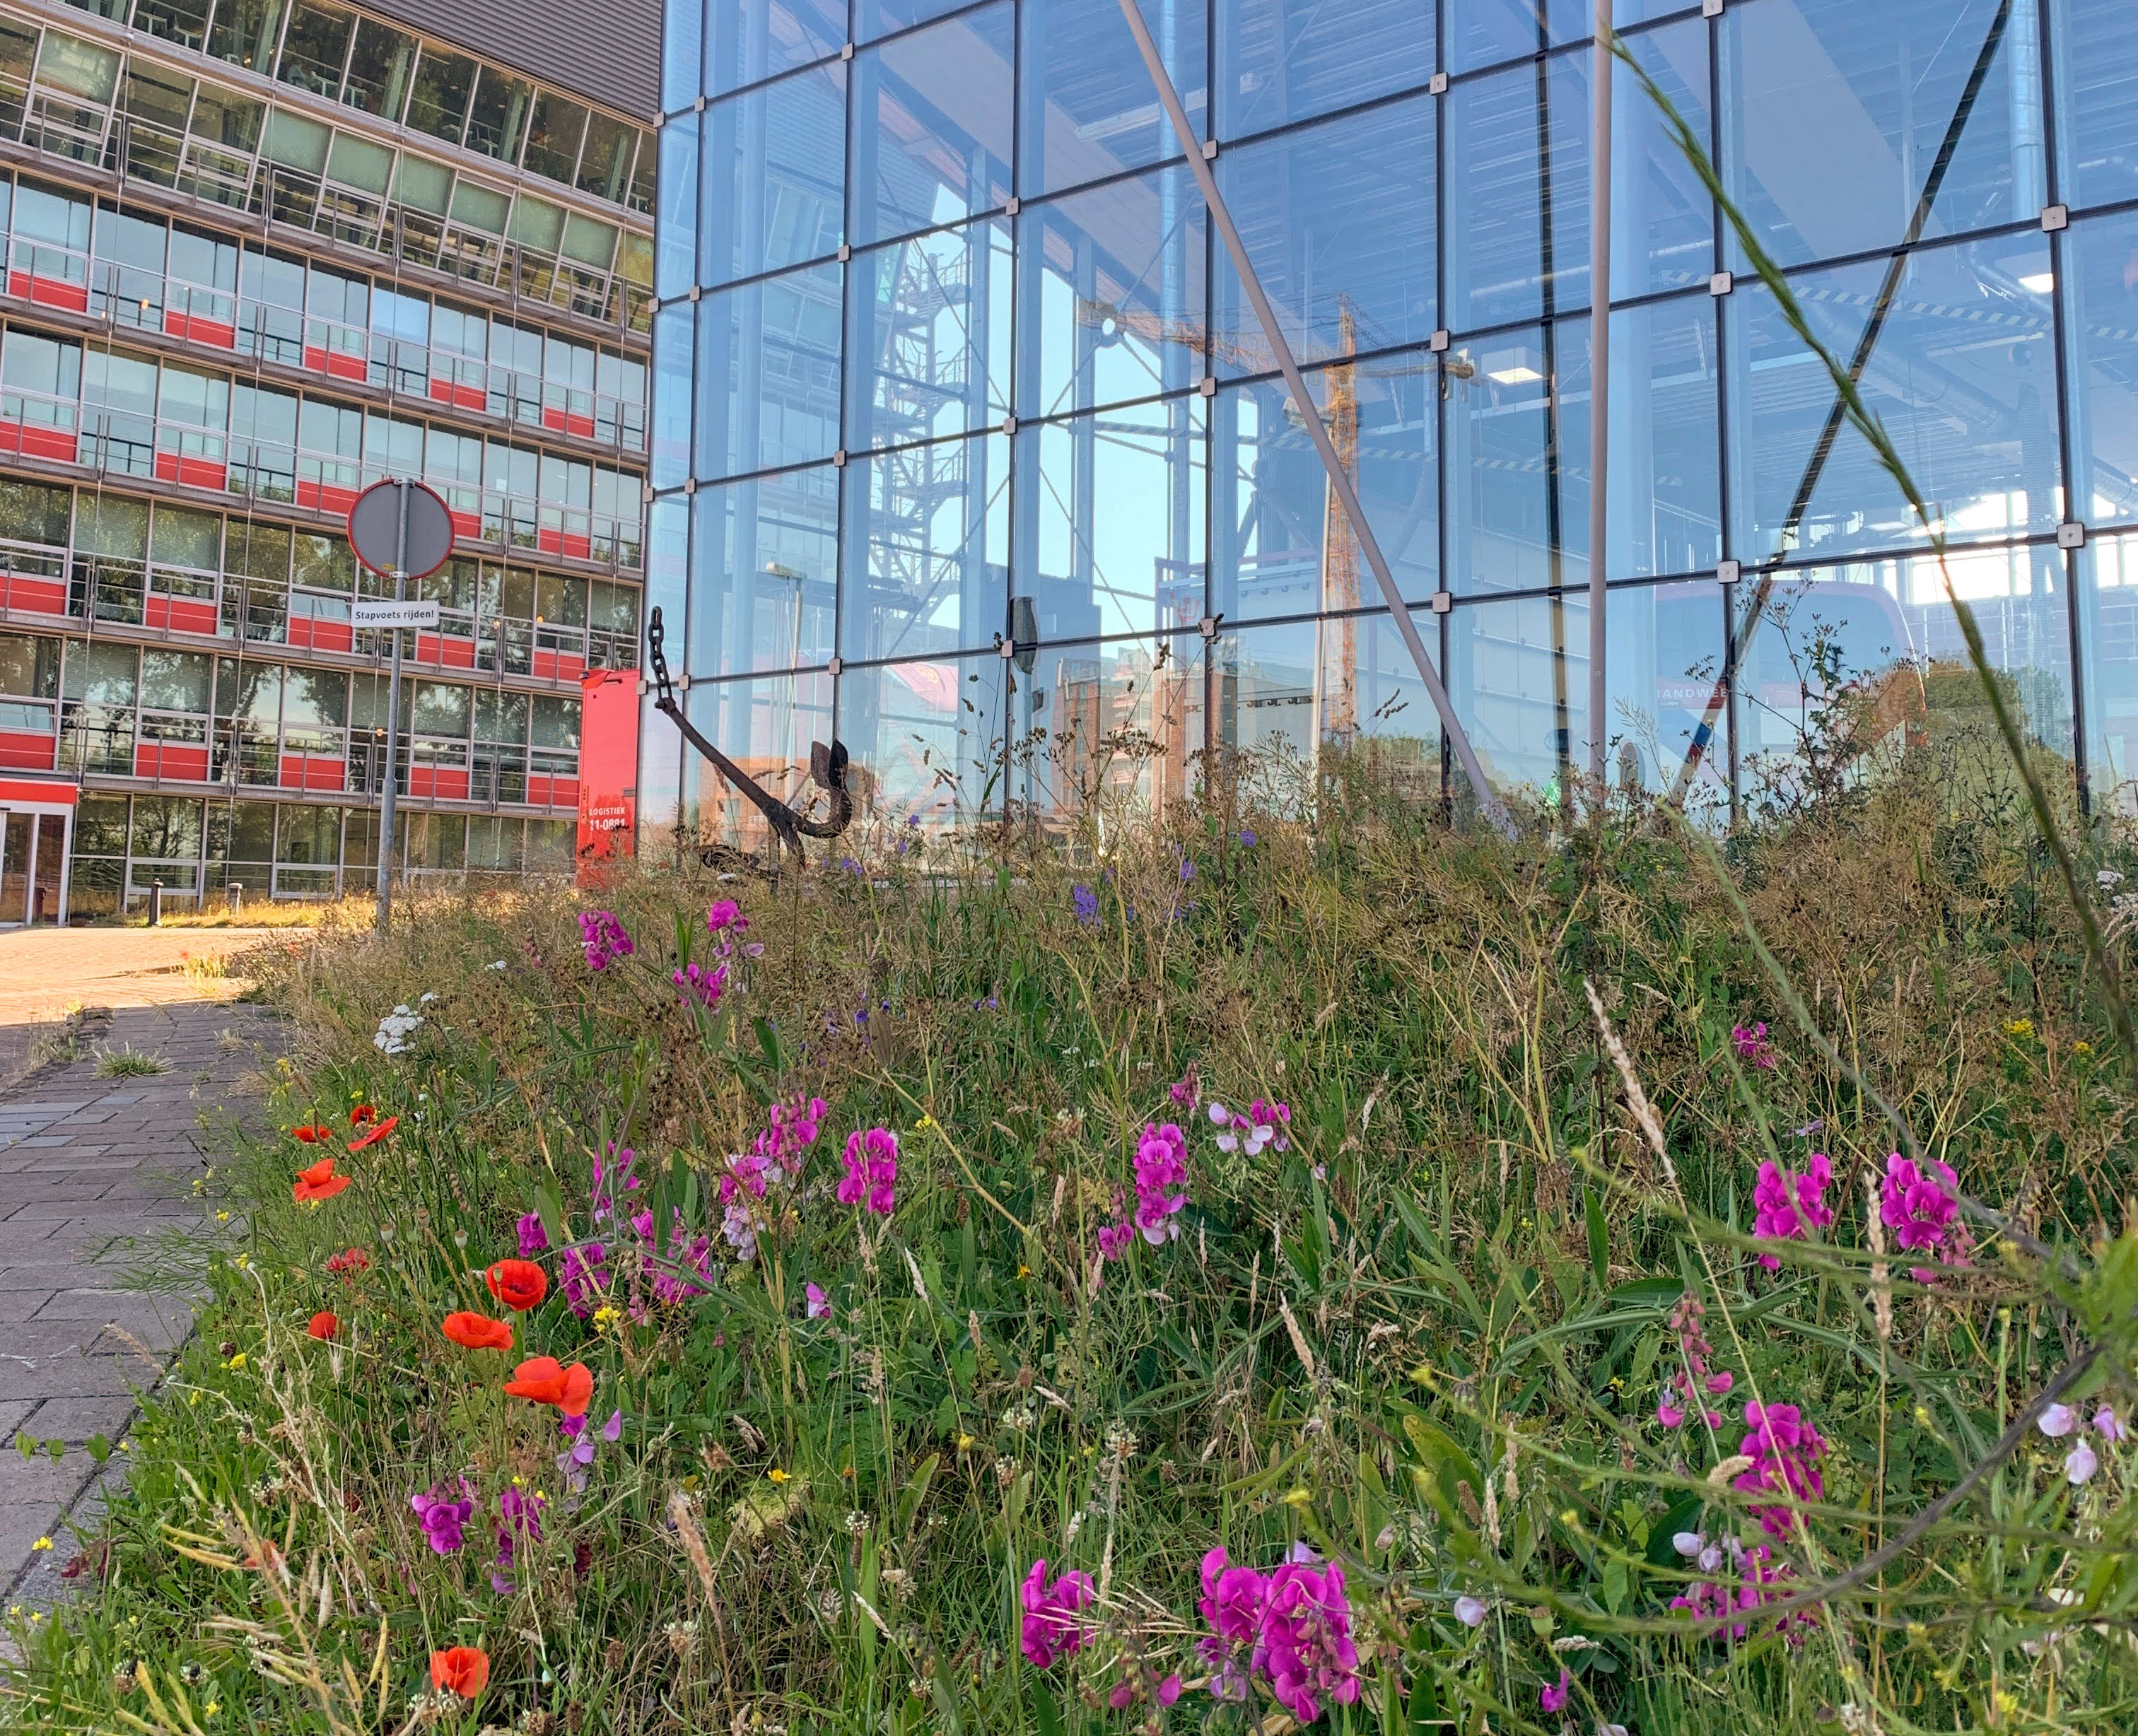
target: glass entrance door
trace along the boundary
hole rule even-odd
[[[31,875],[30,919],[34,924],[57,924],[60,918],[69,821],[66,815],[46,813],[36,816],[37,832]]]
[[[6,813],[4,836],[0,837],[0,924],[22,924],[28,919],[32,862],[36,845],[37,816],[11,811]]]

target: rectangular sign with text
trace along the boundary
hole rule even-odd
[[[357,628],[437,628],[440,623],[440,604],[435,601],[359,599],[353,604],[353,626]]]

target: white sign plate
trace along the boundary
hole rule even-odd
[[[440,624],[440,604],[435,601],[403,601],[359,599],[353,603],[353,626],[357,628],[437,628]]]

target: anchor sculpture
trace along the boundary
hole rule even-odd
[[[716,767],[721,776],[760,811],[785,852],[791,852],[797,866],[807,864],[803,837],[832,838],[845,831],[852,822],[852,801],[845,780],[850,757],[843,743],[812,742],[811,778],[829,795],[829,812],[826,818],[816,819],[766,792],[747,772],[705,737],[688,719],[675,696],[664,653],[664,627],[660,607],[652,609],[647,627],[647,646],[655,686],[655,705],[675,723],[686,740]],[[733,854],[716,846],[701,851],[708,857]]]

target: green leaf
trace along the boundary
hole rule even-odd
[[[1599,1192],[1593,1187],[1584,1189],[1584,1203],[1589,1246],[1592,1270],[1599,1289],[1607,1287],[1608,1280],[1608,1232]]]
[[[26,1460],[30,1460],[37,1451],[40,1444],[37,1438],[21,1432],[17,1438],[17,1443],[22,1457]]]
[[[48,1458],[56,1462],[61,1458],[64,1451],[64,1442],[59,1439],[56,1438],[46,1441],[44,1444]]]
[[[96,1463],[101,1464],[108,1460],[111,1450],[111,1446],[106,1436],[100,1432],[92,1436],[86,1443],[87,1451]]]
[[[1678,1533],[1696,1529],[1705,1504],[1705,1497],[1697,1494],[1687,1496],[1670,1509],[1651,1530],[1645,1554],[1649,1564],[1660,1567],[1672,1565],[1680,1561],[1672,1540]]]
[[[1062,1736],[1062,1726],[1058,1707],[1045,1680],[1035,1672],[1030,1675],[1035,1720],[1040,1736]]]

